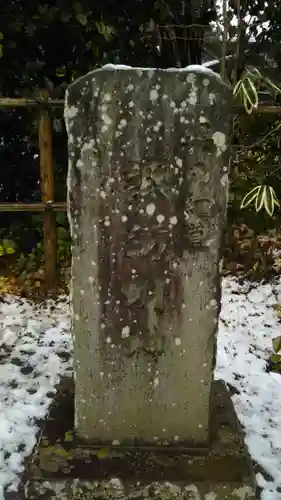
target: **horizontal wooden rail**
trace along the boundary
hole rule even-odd
[[[56,258],[57,244],[56,225],[54,212],[59,212],[66,211],[67,207],[66,202],[61,202],[47,201],[54,199],[54,175],[52,139],[52,119],[51,112],[46,108],[55,107],[63,109],[65,101],[64,99],[55,99],[50,97],[48,91],[45,89],[40,91],[40,95],[35,98],[0,97],[0,108],[38,108],[38,142],[40,153],[40,174],[42,201],[33,203],[12,203],[8,202],[4,203],[0,203],[0,213],[5,212],[27,212],[32,213],[41,212],[44,216],[44,244],[45,266],[45,281],[53,290],[57,280]],[[255,113],[257,115],[271,115],[272,117],[281,115],[281,106],[266,103],[261,101]],[[246,113],[244,107],[240,105],[234,107],[234,112],[242,115]]]
[[[25,107],[36,107],[41,106],[60,107],[64,106],[65,101],[63,99],[41,98],[39,97],[34,99],[24,98],[2,98],[4,97],[0,98],[0,107],[8,108]]]
[[[273,105],[266,105],[260,104],[255,111],[255,113],[260,114],[281,114],[281,106]]]
[[[45,212],[49,210],[58,212],[61,211],[66,211],[66,202],[51,202],[43,203],[45,202],[27,203],[22,203],[20,202],[16,203],[12,203],[7,202],[3,203],[0,203],[0,212],[32,212],[30,213],[37,212]]]
[[[46,106],[51,107],[63,107],[65,103],[65,99],[40,98],[31,99],[29,98],[10,98],[0,97],[0,108],[32,107]],[[281,106],[275,105],[270,105],[261,103],[256,110],[252,111],[258,114],[281,114]],[[234,106],[236,110],[243,113],[244,109],[242,105],[238,106]]]

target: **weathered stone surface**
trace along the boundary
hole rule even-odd
[[[209,430],[209,404],[220,301],[220,281],[219,274],[220,244],[226,209],[228,165],[228,147],[230,91],[215,74],[207,74],[194,68],[183,71],[170,71],[108,67],[90,73],[69,86],[65,111],[70,157],[68,181],[69,213],[73,242],[72,291],[76,384],[76,428],[80,437],[97,442],[120,444],[207,444]]]
[[[125,488],[121,481],[117,478],[112,478],[110,481],[98,483],[78,481],[74,482],[64,481],[59,481],[39,483],[34,483],[34,495],[31,491],[26,498],[28,500],[50,500],[55,498],[57,500],[106,500],[110,499],[131,500],[256,500],[256,497],[251,487],[247,486],[242,487],[236,484],[226,484],[222,483],[210,484],[193,484],[183,487],[167,482],[165,484],[153,483],[144,487],[140,485],[137,487],[129,487]]]
[[[125,449],[121,447],[99,448],[79,441],[73,433],[74,423],[74,385],[72,379],[64,379],[59,386],[48,419],[42,431],[40,441],[28,463],[22,483],[25,487],[25,497],[17,496],[16,499],[25,498],[32,500],[45,500],[54,498],[64,500],[121,498],[128,499],[154,498],[163,500],[173,498],[185,499],[194,498],[198,500],[255,499],[254,491],[256,487],[254,475],[254,467],[249,458],[243,439],[243,433],[237,420],[229,394],[224,383],[217,381],[213,383],[211,407],[211,441],[208,455],[196,455],[196,450],[173,450],[169,448],[139,449]]]

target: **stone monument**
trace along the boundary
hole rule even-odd
[[[68,202],[72,241],[72,291],[74,355],[74,378],[61,383],[48,420],[29,467],[28,500],[82,500],[254,500],[254,475],[225,384],[213,380],[218,319],[220,308],[220,283],[219,268],[222,231],[225,224],[228,180],[231,92],[217,75],[201,67],[189,67],[185,70],[161,70],[108,66],[88,74],[71,85],[67,94],[65,114],[69,145]]]
[[[220,309],[220,284],[219,267],[222,232],[225,223],[228,182],[230,116],[231,92],[218,75],[201,67],[189,67],[185,70],[165,70],[139,69],[109,65],[90,73],[73,83],[68,90],[65,114],[69,145],[68,203],[72,240],[72,291],[75,370],[75,420],[77,434],[88,442],[122,445],[207,445],[209,432],[209,405],[215,359],[218,316]]]

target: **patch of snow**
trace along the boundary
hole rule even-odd
[[[246,435],[245,440],[252,458],[259,464],[271,480],[266,480],[260,474],[258,480],[263,489],[262,500],[280,500],[281,496],[281,375],[265,372],[267,359],[272,350],[272,339],[280,334],[281,326],[273,307],[281,298],[281,280],[273,284],[260,284],[253,287],[248,283],[241,284],[235,279],[224,281],[219,329],[216,378],[222,378],[240,393],[233,396],[233,401],[238,417],[245,429]]]
[[[210,69],[206,64],[198,65],[190,65],[183,68],[158,68],[138,67],[134,67],[120,64],[116,65],[112,64],[107,64],[93,71],[99,71],[104,69],[113,71],[120,70],[128,70],[145,71],[177,72],[201,73],[202,74],[215,77],[220,79],[220,76],[215,72]]]
[[[133,69],[133,66],[132,68],[132,66],[118,64],[114,65],[116,64],[107,63],[109,64],[103,65],[101,69],[114,70],[124,70]],[[144,68],[134,68],[134,69],[143,69]],[[100,69],[100,68],[96,70],[93,71],[99,71]]]
[[[60,378],[69,368],[68,354],[71,350],[69,301],[64,298],[56,302],[49,301],[42,306],[36,306],[26,300],[21,300],[7,295],[4,302],[0,302],[0,331],[1,345],[0,354],[1,358],[0,373],[0,500],[4,500],[5,490],[8,486],[10,491],[16,491],[19,483],[19,475],[23,470],[23,461],[32,451],[36,443],[36,437],[38,430],[38,422],[45,417],[51,403],[55,385],[59,382]]]
[[[218,79],[221,79],[219,75],[208,67],[207,67],[203,65],[190,65],[185,68],[183,68],[184,71],[189,72],[199,73],[210,76],[215,77]]]
[[[219,64],[220,64],[220,60],[218,59],[212,59],[214,60],[207,61],[202,63],[202,67],[203,66],[207,68],[210,68]],[[225,59],[227,60],[233,58],[233,55],[227,55]]]
[[[213,66],[215,66],[220,63],[219,59],[212,59],[214,60],[203,62],[202,64],[205,68],[209,68]]]
[[[4,499],[5,488],[16,490],[23,467],[24,460],[31,452],[35,444],[39,420],[45,417],[48,411],[54,389],[61,376],[72,369],[70,360],[66,356],[72,349],[70,330],[69,301],[63,297],[55,302],[49,301],[41,306],[7,295],[4,302],[0,302],[0,340],[2,338],[0,374],[0,500]],[[236,279],[228,278],[223,280],[222,307],[220,318],[216,378],[222,378],[239,392],[233,396],[235,408],[246,434],[246,441],[252,458],[258,462],[264,472],[264,476],[259,473],[256,478],[263,489],[261,500],[281,500],[281,375],[265,372],[266,361],[272,349],[271,340],[280,334],[280,323],[274,310],[274,304],[281,301],[281,279],[272,284],[240,284]]]

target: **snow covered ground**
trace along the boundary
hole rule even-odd
[[[4,302],[0,302],[0,475],[0,500],[4,499],[4,488],[8,487],[16,490],[18,483],[18,476],[22,470],[24,458],[30,454],[36,441],[37,422],[46,415],[51,399],[51,392],[64,372],[71,370],[71,362],[68,358],[71,348],[69,304],[67,298],[63,297],[55,303],[51,301],[39,306],[15,297],[7,296]],[[220,321],[216,377],[222,378],[236,388],[240,394],[233,397],[237,413],[246,431],[246,439],[252,457],[266,470],[267,479],[259,475],[258,480],[263,489],[263,500],[281,500],[281,376],[265,372],[266,360],[271,350],[271,339],[280,335],[281,325],[272,306],[281,300],[281,279],[273,284],[239,284],[235,279],[225,279],[223,284],[222,308]]]
[[[0,347],[0,500],[4,500],[4,488],[9,485],[12,490],[17,490],[19,472],[23,470],[23,459],[30,454],[36,442],[37,422],[46,415],[51,401],[51,393],[61,376],[70,367],[65,357],[71,350],[69,302],[64,298],[55,304],[50,301],[43,306],[36,306],[24,300],[9,296],[0,305],[0,338],[2,343]]]

